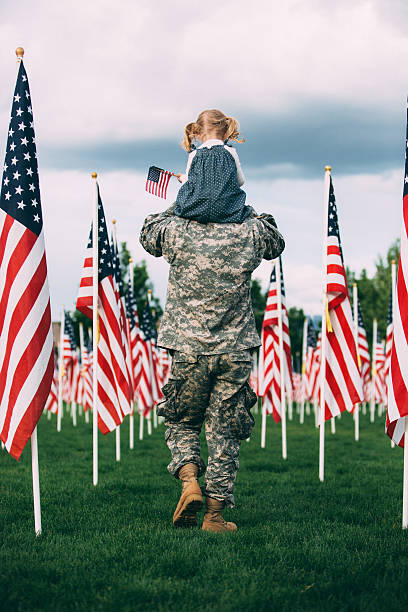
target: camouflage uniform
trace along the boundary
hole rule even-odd
[[[257,398],[248,385],[251,366],[250,350],[260,345],[255,325],[250,296],[251,273],[264,259],[273,259],[283,251],[284,242],[271,215],[252,215],[241,224],[203,224],[173,215],[174,205],[162,214],[147,216],[142,229],[140,239],[142,246],[155,257],[164,256],[170,265],[166,306],[159,330],[158,345],[173,352],[173,359],[170,380],[163,390],[166,398],[157,412],[164,417],[168,428],[165,436],[172,455],[169,471],[176,476],[183,465],[192,462],[198,464],[201,475],[206,469],[200,456],[199,435],[204,418],[209,456],[205,490],[207,495],[233,506],[233,489],[238,463],[240,440],[249,437],[254,423],[250,410]]]

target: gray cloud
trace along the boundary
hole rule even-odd
[[[340,105],[320,101],[286,113],[247,115],[244,109],[235,109],[247,141],[242,145],[236,145],[246,174],[254,179],[258,177],[287,177],[294,176],[301,178],[321,176],[323,166],[328,163],[334,167],[338,175],[383,172],[402,165],[404,148],[405,104],[402,99],[400,113]],[[181,171],[185,165],[186,155],[179,145],[181,134],[177,138],[157,139],[117,142],[106,142],[78,147],[44,147],[40,152],[40,162],[43,167],[92,171],[135,170],[144,171],[151,163],[166,168]]]

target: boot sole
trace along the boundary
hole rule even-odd
[[[201,509],[203,505],[203,501],[202,497],[197,494],[190,494],[184,501],[183,505],[179,510],[176,516],[173,517],[173,526],[176,528],[182,528],[197,527],[197,520],[196,515]]]

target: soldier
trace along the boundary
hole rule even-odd
[[[234,506],[234,486],[238,466],[240,442],[250,436],[254,423],[251,408],[258,400],[248,384],[251,368],[251,351],[260,345],[252,309],[250,293],[251,274],[264,258],[269,260],[278,257],[284,249],[284,241],[271,214],[257,216],[254,210],[242,224],[201,223],[175,216],[174,205],[163,213],[147,216],[139,240],[148,253],[156,257],[163,256],[170,265],[166,307],[159,330],[158,345],[169,350],[172,355],[171,377],[163,389],[165,400],[158,406],[158,414],[164,417],[166,426],[165,439],[173,457],[167,470],[182,482],[182,493],[173,517],[174,527],[197,526],[196,516],[203,504],[203,497],[197,479],[205,473],[204,494],[206,498],[206,509],[202,529],[215,532],[235,531],[238,526],[223,519],[222,508]],[[209,456],[207,470],[200,454],[199,435],[204,421]]]

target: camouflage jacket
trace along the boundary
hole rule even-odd
[[[140,234],[140,242],[146,251],[156,257],[163,256],[170,265],[166,306],[159,330],[158,345],[165,348],[195,354],[221,354],[256,347],[260,344],[251,303],[251,274],[259,265],[263,258],[268,260],[278,257],[284,248],[285,244],[272,216],[251,214],[242,224],[201,224],[195,221],[178,217],[173,214],[174,205],[163,213],[150,215],[146,218]]]

